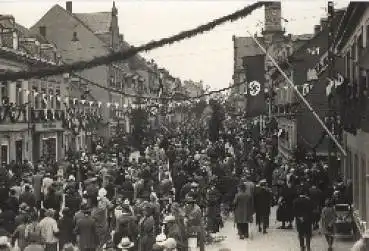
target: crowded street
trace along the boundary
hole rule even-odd
[[[369,149],[369,6],[369,2],[338,2],[258,1],[253,3],[234,1],[134,1],[98,1],[91,3],[66,1],[62,7],[59,1],[0,1],[0,251],[314,251],[369,251],[369,245]],[[174,60],[170,60],[176,50],[181,51]],[[220,50],[210,46],[226,46]]]
[[[232,221],[227,221],[224,228],[220,231],[220,235],[229,236],[223,242],[210,245],[205,250],[216,251],[223,249],[227,251],[227,247],[230,250],[264,250],[287,251],[295,251],[297,244],[296,232],[293,230],[282,230],[278,229],[278,223],[276,223],[272,212],[271,217],[271,227],[267,235],[263,235],[257,232],[256,226],[251,227],[252,236],[250,240],[242,241],[234,234],[235,230],[234,225]],[[317,233],[312,237],[312,250],[326,250],[326,242],[323,236]],[[337,239],[334,250],[339,251],[348,251],[352,246],[352,240],[348,239]]]

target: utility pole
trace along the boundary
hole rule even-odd
[[[335,59],[333,48],[333,44],[334,28],[333,24],[334,12],[334,5],[333,1],[328,1],[328,27],[329,31],[328,36],[328,78],[332,80],[334,79]],[[335,178],[337,172],[337,168],[335,160],[335,148],[332,139],[328,138],[328,171],[330,180],[332,183]],[[330,97],[332,98],[328,102],[328,114],[327,114],[330,119],[328,119],[328,128],[331,132],[333,127],[335,123],[336,113],[334,105],[334,97]],[[334,135],[334,132],[331,133]]]

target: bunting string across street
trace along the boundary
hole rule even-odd
[[[36,1],[16,0],[0,4],[0,251],[268,251],[323,251],[369,250],[368,180],[369,108],[369,2],[351,2],[343,8],[344,3],[334,3],[259,1],[251,4],[229,1],[168,1],[131,3],[124,1],[108,3],[102,0],[89,4],[67,1],[64,6],[44,4]],[[201,24],[188,30],[189,23]],[[231,9],[237,11],[224,15]]]

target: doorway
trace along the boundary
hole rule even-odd
[[[8,149],[8,145],[1,145],[1,164],[4,163],[8,164],[9,163],[8,158],[9,153]]]
[[[23,159],[23,140],[18,140],[16,141],[15,142],[15,151],[16,163],[22,163]]]

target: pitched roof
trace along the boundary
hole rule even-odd
[[[102,33],[106,33],[110,31],[112,16],[111,12],[97,12],[93,13],[73,13],[78,19],[91,29],[94,33],[98,33],[98,34]]]
[[[98,34],[102,34],[110,32],[112,17],[112,12],[96,12],[94,13],[72,13],[76,18],[90,29],[93,33]],[[147,69],[146,60],[138,55],[136,55],[128,59],[130,67],[134,70],[141,69]],[[122,50],[126,50],[132,47],[127,41],[122,41]],[[97,37],[102,40],[98,35]],[[106,43],[105,41],[102,42]]]

